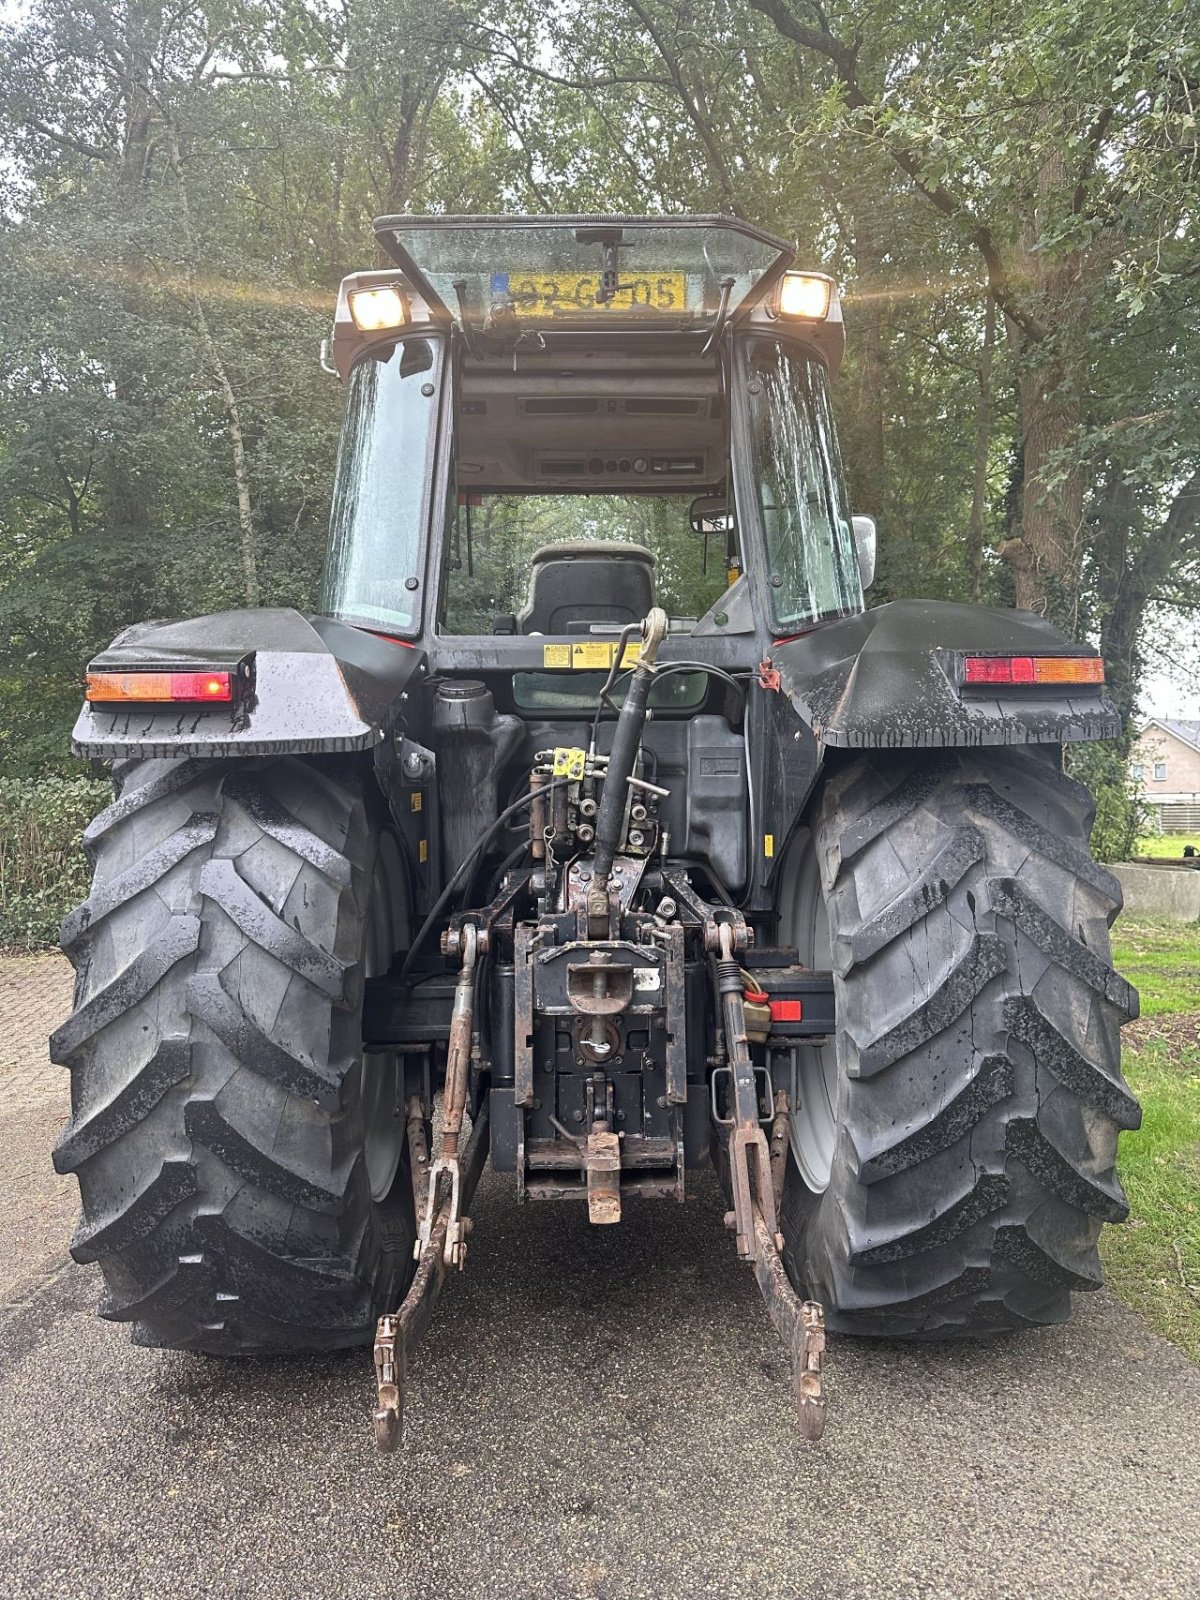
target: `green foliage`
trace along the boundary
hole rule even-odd
[[[1065,749],[1065,765],[1072,776],[1088,785],[1094,797],[1096,810],[1091,836],[1091,850],[1097,860],[1103,862],[1126,861],[1133,857],[1144,823],[1144,811],[1137,788],[1130,779],[1128,761],[1129,740],[1128,736],[1115,741],[1069,745]]]
[[[37,949],[56,943],[59,924],[69,909],[87,896],[91,873],[79,840],[90,819],[110,801],[112,790],[109,781],[77,776],[72,778],[0,779],[0,948]]]
[[[1114,962],[1141,991],[1144,1021],[1127,1030],[1123,1069],[1144,1110],[1141,1129],[1121,1135],[1118,1170],[1132,1210],[1127,1224],[1102,1231],[1101,1248],[1107,1275],[1114,1289],[1163,1335],[1178,1343],[1195,1359],[1200,1359],[1200,927],[1128,922],[1120,919],[1114,931]]]

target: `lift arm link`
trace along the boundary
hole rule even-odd
[[[772,1153],[760,1125],[755,1076],[746,1033],[741,978],[734,956],[733,932],[727,925],[719,928],[718,982],[733,1089],[733,1126],[730,1131],[729,1150],[734,1207],[731,1220],[736,1231],[739,1256],[750,1261],[773,1324],[788,1349],[798,1421],[804,1438],[815,1442],[823,1432],[827,1413],[822,1378],[825,1339],[823,1310],[819,1302],[799,1299],[787,1276],[781,1255],[782,1235],[777,1231],[776,1202],[782,1155],[787,1153],[781,1136],[787,1111],[786,1096],[778,1098],[773,1108]]]
[[[378,1401],[373,1418],[376,1441],[382,1452],[395,1452],[402,1442],[405,1380],[409,1355],[424,1332],[445,1277],[447,1233],[450,1226],[453,1195],[448,1192],[439,1207],[406,1297],[396,1312],[379,1318],[374,1349]],[[461,1163],[460,1200],[463,1211],[469,1205],[485,1165],[490,1143],[489,1111],[486,1099],[472,1128]],[[464,1229],[470,1224],[465,1215],[459,1219]]]
[[[449,1034],[443,1109],[443,1126],[438,1154],[429,1171],[427,1196],[414,1247],[414,1256],[419,1260],[429,1244],[435,1217],[440,1215],[437,1192],[444,1177],[450,1188],[448,1220],[443,1245],[446,1265],[463,1266],[466,1252],[466,1232],[461,1215],[464,1206],[458,1149],[467,1100],[473,1025],[475,973],[478,949],[478,929],[470,922],[461,927],[459,939],[462,963],[454,997]]]

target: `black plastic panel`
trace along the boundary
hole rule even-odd
[[[902,600],[817,628],[802,637],[772,646],[771,661],[779,673],[782,688],[825,746],[908,748],[1067,742],[1116,737],[1121,719],[1100,687],[1080,686],[1064,694],[1016,692],[1004,696],[962,695],[949,670],[947,651],[1044,654],[1083,653],[1062,631],[1032,612],[983,608],[936,601]]]

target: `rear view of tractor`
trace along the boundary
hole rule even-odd
[[[1062,746],[1118,732],[1099,660],[1036,615],[912,600],[867,610],[875,527],[848,507],[828,394],[844,345],[837,289],[826,276],[797,272],[783,242],[728,219],[390,218],[375,228],[395,267],[348,277],[339,296],[330,355],[349,391],[321,613],[263,609],[131,628],[91,664],[75,749],[113,762],[115,800],[86,830],[96,879],[61,935],[77,971],[76,1008],[51,1045],[72,1074],[72,1114],[54,1164],[78,1175],[84,1206],[72,1253],[102,1267],[105,1317],[131,1323],[137,1343],[233,1354],[375,1345],[380,1444],[400,1440],[405,1366],[447,1269],[468,1259],[471,1196],[488,1159],[523,1203],[575,1203],[592,1224],[639,1227],[645,1201],[682,1202],[693,1171],[712,1163],[727,1194],[729,1228],[788,1347],[803,1431],[822,1431],[824,1330],[901,1337],[975,1335],[1056,1323],[1099,1277],[1098,1232],[1127,1213],[1115,1170],[1117,1135],[1140,1117],[1120,1074],[1119,1029],[1138,1001],[1109,963],[1118,885],[1089,855],[1090,799],[1062,770]]]

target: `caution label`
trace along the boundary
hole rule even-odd
[[[616,642],[586,640],[571,644],[544,644],[543,649],[543,667],[549,669],[608,670],[612,665],[619,646]],[[621,660],[622,667],[633,667],[640,657],[641,645],[639,640],[626,643]]]

